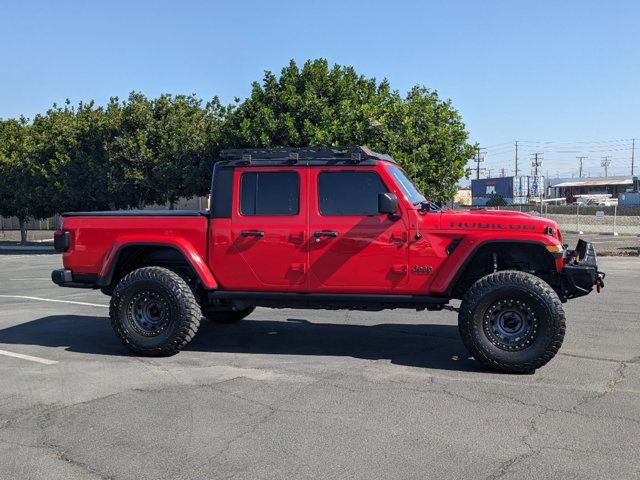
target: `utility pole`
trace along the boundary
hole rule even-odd
[[[481,170],[485,170],[484,168],[480,169],[480,163],[484,161],[484,157],[481,157],[481,153],[482,147],[481,149],[479,145],[477,147],[476,164],[477,162],[476,171],[476,179],[480,179],[480,172]]]
[[[633,178],[634,174],[634,165],[635,147],[635,139],[636,138],[632,139],[632,145],[631,164],[631,175]]]
[[[609,160],[610,156],[603,156],[602,158],[601,165],[605,170],[605,177],[609,176],[608,175],[608,166],[612,165],[611,164],[611,160]]]
[[[506,177],[506,170],[504,167],[500,169],[500,177]]]
[[[586,156],[578,156],[576,157],[579,161],[579,178],[583,177],[582,176],[583,164],[583,160],[589,158]]]
[[[533,172],[534,180],[534,185],[536,188],[535,194],[541,196],[541,191],[539,183],[538,173],[538,169],[543,165],[542,158],[543,153],[539,152],[531,154],[534,158],[532,161],[532,166],[534,170]],[[531,195],[531,191],[529,191],[529,198]]]
[[[519,176],[518,175],[518,141],[515,141],[515,177]]]
[[[542,158],[543,153],[539,152],[531,154],[534,158],[532,161],[532,165],[534,168],[534,177],[538,178],[538,168],[542,166],[543,165]]]

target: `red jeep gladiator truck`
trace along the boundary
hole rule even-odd
[[[601,288],[604,274],[598,271],[593,245],[580,239],[576,250],[567,250],[556,222],[519,212],[479,210],[457,211],[442,210],[426,200],[392,158],[363,147],[237,149],[222,151],[213,169],[210,211],[122,211],[66,213],[54,246],[62,255],[64,268],[52,272],[52,281],[61,286],[99,289],[110,297],[110,319],[116,334],[131,351],[144,355],[174,355],[194,337],[202,317],[222,323],[236,322],[250,314],[255,307],[378,310],[400,308],[459,311],[459,330],[467,350],[483,365],[504,372],[531,372],[547,363],[560,348],[566,330],[562,303]],[[462,300],[458,310],[447,305],[453,298]]]

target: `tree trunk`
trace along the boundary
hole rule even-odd
[[[19,223],[20,233],[21,239],[20,244],[22,245],[26,245],[27,241],[27,228],[26,219],[19,218]]]
[[[169,205],[169,210],[175,210],[175,202],[172,200],[170,200]]]

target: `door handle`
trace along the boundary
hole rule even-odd
[[[265,232],[264,231],[250,230],[245,230],[241,232],[241,236],[243,237],[247,237],[251,236],[256,237],[264,237]]]
[[[321,231],[315,231],[313,235],[317,238],[324,237],[335,237],[339,236],[337,231],[323,230]]]

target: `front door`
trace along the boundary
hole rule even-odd
[[[408,281],[408,232],[403,216],[394,217],[378,213],[378,194],[389,190],[375,168],[335,167],[331,169],[309,168],[309,284],[312,291],[366,293],[386,293]]]

